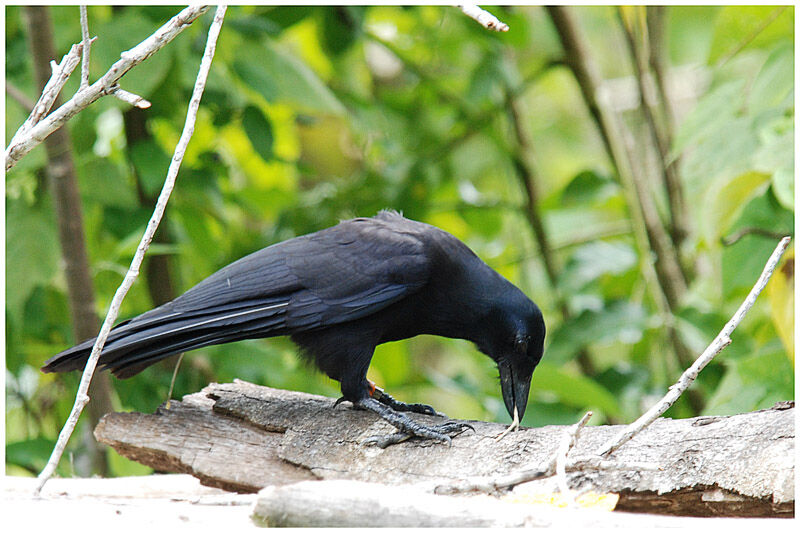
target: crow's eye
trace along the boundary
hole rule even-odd
[[[527,336],[518,336],[515,340],[514,347],[515,345],[515,351],[520,354],[526,354],[528,349],[529,337]]]

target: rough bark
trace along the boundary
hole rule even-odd
[[[429,493],[480,476],[501,476],[549,462],[565,431],[562,427],[525,428],[497,442],[493,438],[505,428],[498,423],[470,422],[476,429],[454,438],[452,446],[414,440],[384,449],[359,445],[368,436],[393,432],[393,428],[373,414],[333,405],[335,399],[267,388],[239,381],[232,384],[215,384],[151,415],[136,413],[113,413],[106,416],[94,431],[97,438],[126,456],[159,470],[191,473],[208,485],[239,491],[251,491],[313,479],[337,480],[344,479],[400,485],[416,485]],[[699,516],[793,516],[794,488],[794,412],[792,404],[763,411],[726,417],[705,417],[681,420],[660,419],[613,455],[619,470],[567,470],[570,489],[619,493],[617,509]],[[593,457],[598,448],[620,429],[613,426],[586,427],[569,459]],[[631,470],[625,466],[644,463],[656,464],[661,470]],[[525,484],[552,491],[552,478]],[[429,422],[430,417],[415,415]]]
[[[99,327],[99,319],[95,310],[94,290],[85,242],[81,203],[70,137],[66,127],[55,131],[44,141],[47,157],[47,171],[57,219],[62,257],[64,264],[68,300],[73,321],[73,333],[77,341],[82,341],[95,335]],[[26,18],[36,80],[40,91],[44,88],[51,76],[50,60],[56,57],[53,35],[53,28],[48,6],[26,6],[24,12]],[[101,375],[92,385],[89,391],[92,401],[89,405],[90,422],[93,427],[102,416],[112,410],[111,396],[112,388],[108,375]],[[94,447],[91,451],[91,460],[94,471],[106,475],[108,467],[103,449]],[[54,101],[54,107],[60,106],[60,98]],[[88,446],[93,446],[91,439],[87,439]]]

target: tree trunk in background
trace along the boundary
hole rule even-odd
[[[47,173],[52,193],[57,220],[62,257],[64,262],[69,305],[73,322],[73,331],[77,342],[97,335],[100,325],[95,309],[94,290],[90,271],[83,227],[82,212],[70,137],[67,128],[61,128],[49,136],[44,142],[48,160]],[[48,8],[44,6],[25,6],[24,11],[37,86],[41,92],[52,74],[49,61],[56,58],[53,36],[53,27]],[[88,405],[90,423],[93,428],[103,415],[112,411],[111,397],[112,389],[108,373],[97,373],[88,392],[92,400]],[[93,472],[105,475],[109,472],[105,451],[90,435],[83,444],[88,448]],[[60,106],[60,98],[55,101],[53,108]]]
[[[169,257],[163,254],[147,255],[144,264],[144,271],[151,300],[154,306],[160,306],[176,297],[174,285],[171,275]],[[151,135],[147,130],[146,125],[148,110],[133,107],[123,113],[125,134],[129,154],[135,144],[151,139]],[[146,192],[141,178],[131,160],[131,166],[136,182],[138,199],[141,206],[151,209],[156,204],[157,196],[150,195]],[[173,243],[168,227],[167,218],[168,213],[165,212],[159,229],[154,238],[153,242],[160,243]]]
[[[131,170],[135,178],[138,199],[141,206],[150,209],[156,204],[157,196],[149,195],[146,191],[141,178],[130,156],[132,148],[138,143],[152,138],[146,126],[148,110],[132,107],[123,113],[124,126],[127,148]],[[171,272],[169,256],[161,254],[149,254],[144,258],[143,271],[152,305],[156,307],[172,300],[177,296]],[[173,239],[169,231],[168,211],[165,211],[160,226],[153,239],[153,243],[172,243]],[[174,366],[178,353],[165,359],[157,364],[161,367],[171,372]]]

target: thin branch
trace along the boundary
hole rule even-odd
[[[80,5],[80,21],[82,32],[82,42],[83,46],[81,80],[80,89],[86,89],[89,85],[89,76],[90,54],[91,41],[89,34],[88,24],[87,5]]]
[[[688,388],[694,381],[702,369],[731,342],[730,336],[734,329],[738,326],[768,282],[780,259],[792,238],[787,236],[781,240],[767,262],[758,280],[744,301],[733,316],[707,348],[670,388],[666,395],[642,416],[634,422],[627,426],[605,444],[599,452],[600,456],[607,457],[662,415]]]
[[[666,41],[667,6],[646,6],[646,24],[648,37],[650,66],[659,96],[664,125],[668,139],[672,139],[674,135],[675,123],[675,115],[666,83],[666,75],[668,59],[668,45]]]
[[[731,246],[747,235],[755,235],[772,239],[779,239],[784,235],[780,232],[772,231],[758,227],[745,227],[727,236],[721,237],[721,243],[725,246]]]
[[[662,292],[670,304],[670,309],[676,309],[687,288],[687,284],[672,243],[659,218],[654,199],[638,169],[633,166],[631,157],[625,145],[625,129],[618,118],[598,95],[601,82],[600,74],[587,45],[569,8],[562,6],[548,6],[547,10],[555,26],[565,52],[565,58],[573,73],[592,117],[597,125],[611,161],[617,170],[633,223],[634,236],[644,268],[654,269],[659,283],[655,287],[648,283],[649,290]],[[651,251],[655,253],[655,261],[650,261]],[[654,293],[653,298],[657,302],[662,298]]]
[[[670,161],[669,147],[670,141],[664,128],[657,122],[648,89],[650,54],[643,43],[638,40],[631,23],[627,24],[623,16],[621,7],[617,10],[634,69],[634,76],[638,85],[640,100],[640,107],[655,147],[661,176],[668,202],[670,215],[670,234],[676,250],[679,251],[682,243],[689,233],[688,225],[688,218],[682,185],[678,172],[676,161]]]
[[[51,114],[17,138],[18,133],[5,151],[6,171],[10,170],[16,163],[49,135],[64,124],[71,118],[104,95],[109,94],[109,89],[115,85],[129,70],[145,60],[169,43],[195,20],[208,10],[208,6],[192,6],[183,10],[137,46],[121,54],[121,58],[95,83],[78,92],[68,101]]]
[[[23,91],[7,80],[6,81],[6,93],[22,107],[26,112],[31,113],[35,104]]]
[[[147,100],[137,95],[124,90],[117,85],[109,89],[109,94],[111,94],[118,99],[140,109],[148,109],[152,104]]]
[[[499,20],[492,14],[474,4],[467,4],[458,6],[464,14],[473,19],[484,27],[491,30],[499,32],[505,32],[509,30],[509,26]]]
[[[515,136],[515,145],[510,155],[518,178],[526,194],[526,200],[523,211],[528,222],[532,229],[552,292],[555,296],[555,300],[565,322],[571,320],[571,313],[558,285],[559,270],[539,207],[540,201],[537,186],[538,178],[534,162],[533,145],[532,137],[524,122],[524,104],[521,98],[512,97],[507,89],[506,94],[506,103]],[[589,376],[594,376],[596,371],[586,348],[581,346],[576,358],[583,374]]]
[[[122,301],[138,275],[143,259],[163,215],[174,185],[188,144],[193,133],[197,113],[215,51],[217,40],[227,6],[219,6],[216,11],[213,23],[210,26],[205,50],[189,104],[184,128],[173,155],[162,190],[153,213],[123,282],[117,290],[110,305],[109,310],[85,367],[76,397],[76,401],[46,467],[40,474],[36,490],[37,495],[55,470],[82,411],[89,399],[87,392],[104,344],[117,317]]]

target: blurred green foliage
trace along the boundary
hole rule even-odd
[[[490,33],[451,7],[260,7],[229,8],[194,135],[168,209],[169,238],[148,252],[168,256],[174,283],[181,292],[226,264],[263,246],[335,224],[338,220],[390,208],[452,232],[542,306],[549,328],[545,356],[535,375],[525,425],[574,423],[587,408],[595,411],[594,423],[634,420],[682,371],[667,345],[664,325],[648,295],[623,194],[571,72],[561,64],[560,42],[543,7],[492,8],[512,29],[506,34]],[[697,260],[687,297],[675,319],[681,339],[698,355],[722,327],[754,282],[776,242],[763,233],[794,234],[793,7],[669,7],[667,57],[675,78],[677,131],[670,154],[679,159],[694,232],[684,245]],[[148,136],[129,147],[124,129],[126,105],[107,97],[70,121],[99,314],[104,314],[138,244],[179,134],[211,17],[208,13],[168,46],[124,77],[121,86],[152,101],[145,120]],[[44,359],[73,344],[62,268],[43,151],[39,146],[6,175],[6,452],[8,473],[38,472],[71,406],[78,377],[38,373]],[[793,350],[792,331],[793,252],[775,275],[781,289],[765,293],[735,333],[732,345],[703,372],[695,387],[706,402],[704,413],[726,414],[762,408],[794,396]],[[429,403],[453,417],[507,421],[491,362],[464,341],[422,337],[378,347],[369,376],[404,401]],[[302,364],[285,338],[205,348],[188,355],[177,378],[175,396],[197,391],[208,383],[238,378],[270,386],[337,396],[337,384]],[[99,78],[122,51],[134,46],[177,11],[174,7],[90,6],[92,80]],[[550,285],[524,209],[525,196],[510,156],[516,148],[505,101],[511,91],[524,102],[538,173],[539,207],[559,271],[556,287]],[[605,79],[630,79],[632,71],[617,16],[611,7],[574,8]],[[161,364],[130,380],[114,380],[116,408],[151,412],[166,399],[172,367]],[[35,100],[25,28],[19,7],[6,7],[6,79]],[[77,7],[52,7],[59,56],[81,37]],[[154,306],[142,277],[125,300],[120,317],[131,317]],[[6,137],[10,139],[27,114],[15,100],[6,98]],[[111,467],[118,475],[148,470],[115,457]],[[594,372],[586,375],[575,358],[584,349]],[[697,415],[682,402],[669,411],[671,416]],[[75,92],[79,76],[74,74],[63,94]],[[738,233],[742,238],[726,246],[721,239]],[[563,320],[562,302],[571,313]]]

